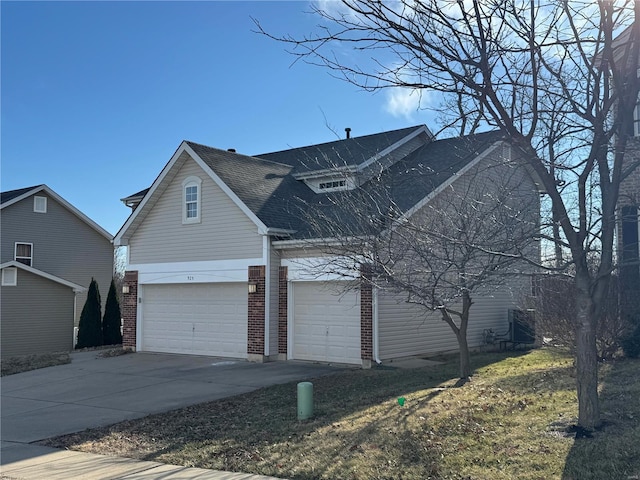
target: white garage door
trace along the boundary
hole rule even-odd
[[[353,291],[341,292],[337,284],[327,284],[316,282],[294,282],[293,287],[293,359],[341,363],[361,364],[360,324],[360,303],[359,294]]]
[[[247,358],[247,284],[183,284],[149,285],[143,286],[142,307],[142,330],[141,342],[143,351]]]

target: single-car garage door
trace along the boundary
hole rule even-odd
[[[179,284],[145,285],[142,289],[142,333],[141,342],[143,351],[247,358],[247,286],[243,283],[216,284]]]
[[[360,301],[358,291],[340,291],[338,283],[302,282],[294,282],[292,287],[293,297],[293,359],[340,363],[361,364],[360,319]]]

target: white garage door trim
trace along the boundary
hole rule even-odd
[[[139,334],[141,351],[230,357],[237,358],[247,358],[247,283],[213,283],[191,284],[163,284],[141,285],[142,292],[140,310],[141,316]]]
[[[361,364],[361,341],[360,296],[359,291],[346,291],[338,285],[343,282],[299,282],[289,282],[289,307],[288,358],[333,363]]]

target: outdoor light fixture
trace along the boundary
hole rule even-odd
[[[127,285],[123,285],[122,288],[122,293],[125,294],[129,294],[129,286]]]
[[[253,294],[251,293],[256,293],[257,289],[257,284],[253,283],[249,283],[248,286],[248,293]]]

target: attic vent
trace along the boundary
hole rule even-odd
[[[234,148],[230,148],[228,149],[227,150],[227,151],[232,153],[236,153],[236,149]]]
[[[331,189],[335,188],[344,187],[346,186],[346,180],[338,180],[340,181],[335,181],[323,182],[319,183],[319,189],[323,190],[326,189]]]

